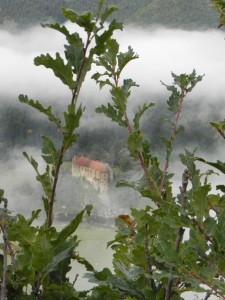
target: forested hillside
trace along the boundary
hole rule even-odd
[[[55,130],[54,126],[48,123],[45,118],[38,118],[36,113],[31,111],[30,109],[19,104],[13,104],[10,98],[6,103],[0,96],[0,159],[6,159],[9,153],[5,149],[21,148],[27,146],[40,147],[42,135],[49,135],[54,140],[56,144],[59,139],[59,132]],[[101,126],[103,120],[98,121],[96,116],[86,115],[87,119],[95,120],[96,125],[89,127],[81,127],[79,131],[80,135],[78,141],[67,154],[66,158],[70,160],[74,153],[78,153],[82,155],[90,157],[97,160],[103,160],[111,165],[117,166],[119,165],[123,168],[127,168],[129,163],[124,152],[126,142],[126,132],[115,126],[107,123]],[[184,145],[191,148],[200,147],[205,147],[208,152],[213,151],[216,145],[217,137],[212,129],[207,124],[207,120],[198,120],[198,115],[199,107],[190,107],[191,112],[186,108],[187,115],[185,118],[185,131],[177,139],[176,145],[178,149]],[[146,117],[143,118],[142,129],[145,136],[151,143],[152,148],[159,153],[162,148],[162,143],[158,133],[162,135],[166,133],[167,129],[166,124],[162,122],[162,118],[168,116],[165,109],[165,105],[161,102],[154,109],[154,114],[150,113],[146,113]],[[212,113],[209,118],[211,120],[216,120],[219,116]],[[56,114],[59,115],[59,110]]]
[[[116,5],[119,9],[116,15],[117,19],[127,23],[131,22],[140,25],[160,24],[165,26],[176,27],[187,29],[202,28],[215,28],[218,23],[218,17],[217,15],[210,6],[210,0],[158,0],[107,0],[106,5]],[[60,7],[68,7],[78,11],[92,10],[95,11],[97,6],[98,0],[48,0],[50,1],[42,0],[0,0],[0,24],[9,23],[15,27],[27,26],[53,20],[60,22],[64,21],[60,13]]]

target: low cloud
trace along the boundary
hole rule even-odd
[[[141,87],[135,91],[134,95],[153,95],[165,93],[165,88],[161,85],[160,80],[167,84],[172,83],[171,71],[177,74],[182,73],[191,73],[193,69],[196,69],[197,74],[201,75],[205,74],[203,81],[196,87],[193,96],[202,97],[206,103],[221,101],[225,92],[224,78],[225,68],[223,53],[225,48],[224,33],[218,30],[200,31],[188,31],[160,28],[139,28],[127,26],[123,32],[117,32],[116,35],[121,45],[121,50],[125,52],[129,44],[139,56],[139,59],[130,63],[127,68],[124,75],[133,78]],[[71,96],[65,86],[57,79],[53,75],[51,71],[44,68],[34,66],[33,61],[34,57],[43,53],[49,53],[53,54],[57,51],[62,52],[65,41],[64,37],[59,33],[53,30],[39,26],[15,34],[0,30],[0,37],[1,41],[0,52],[0,75],[1,81],[0,90],[0,94],[6,96],[16,99],[19,93],[24,93],[32,97],[41,99],[52,98],[60,99]],[[81,96],[88,101],[93,102],[93,90],[101,102],[107,96],[98,92],[96,84],[89,79]]]
[[[168,93],[161,83],[172,84],[171,71],[177,74],[182,73],[191,73],[194,68],[199,75],[205,74],[203,81],[198,84],[191,95],[192,103],[201,101],[200,106],[204,108],[199,113],[199,119],[210,113],[219,114],[224,117],[224,107],[221,103],[224,99],[225,91],[224,76],[225,72],[224,55],[225,42],[223,33],[218,30],[200,31],[187,31],[162,28],[142,28],[127,26],[123,32],[117,32],[116,36],[120,43],[122,51],[126,51],[129,44],[139,56],[139,60],[130,62],[123,76],[134,79],[141,87],[134,90],[132,98],[134,104],[145,101],[157,102],[157,95],[161,95],[167,99]],[[50,29],[44,29],[38,26],[15,34],[0,30],[0,38],[1,42],[0,49],[0,102],[10,98],[17,103],[18,94],[23,93],[32,98],[54,102],[63,103],[70,98],[70,94],[65,86],[55,77],[51,71],[41,67],[34,66],[33,61],[34,57],[47,52],[53,54],[57,51],[62,52],[65,39],[60,33]],[[92,108],[109,99],[107,90],[99,91],[94,81],[89,77],[80,96],[87,107],[90,103]],[[2,164],[1,169],[7,181],[1,176],[0,185],[7,188],[13,182],[20,178],[21,167],[23,171],[23,179],[29,178],[31,170],[27,173],[21,164],[18,158],[16,166],[9,168],[15,175],[11,180],[9,170]],[[93,128],[95,123],[93,110],[88,119],[82,122],[83,126],[88,124]],[[97,116],[97,124],[103,125],[102,121]],[[10,198],[15,198],[15,194],[9,194]],[[11,187],[8,193],[12,193]]]

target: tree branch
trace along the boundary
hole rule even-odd
[[[225,297],[222,292],[217,289],[213,286],[208,283],[197,274],[194,272],[189,272],[189,275],[194,277],[195,278],[201,282],[199,283],[206,285],[217,295],[221,297],[221,300],[225,300]]]
[[[185,97],[187,93],[188,92],[184,89],[183,89],[180,96],[178,110],[176,114],[175,120],[172,127],[171,142],[171,147],[173,147],[173,144],[176,138],[177,134],[177,129],[181,112],[182,110],[182,105]],[[172,151],[167,155],[167,156],[164,168],[160,185],[160,194],[162,194],[165,183],[166,174],[169,167],[171,153]]]
[[[1,300],[6,300],[7,298],[7,288],[6,290],[7,282],[7,268],[8,244],[8,234],[7,215],[8,211],[7,207],[8,205],[8,201],[6,198],[2,198],[2,199],[4,203],[4,207],[2,217],[2,227],[1,225],[3,236],[3,244],[4,242],[3,249],[3,271],[1,287]]]
[[[151,258],[149,249],[148,236],[148,224],[146,224],[145,227],[145,248],[146,260],[149,274],[152,275],[153,272],[152,267]],[[152,291],[156,292],[155,291],[157,290],[156,285],[154,279],[151,278],[151,287]]]
[[[188,182],[189,177],[189,173],[187,169],[185,169],[182,176],[182,186],[180,187],[181,197],[181,212],[183,212],[185,208],[186,204],[187,194],[186,195]],[[185,230],[182,226],[178,230],[178,231],[175,244],[175,249],[178,254],[180,246],[180,245],[182,241]],[[166,289],[165,300],[169,300],[171,298],[173,282],[173,278],[169,279]]]
[[[55,174],[54,178],[52,191],[51,196],[49,200],[49,208],[48,215],[47,226],[49,229],[52,225],[53,221],[53,209],[57,185],[59,173],[61,164],[62,164],[65,153],[65,149],[62,145],[60,152],[58,160],[56,166]],[[74,88],[72,96],[71,103],[72,104],[76,103],[79,92],[79,89],[81,82],[80,83],[82,73],[86,62],[87,60],[86,56],[88,48],[91,42],[91,36],[88,32],[86,44],[83,50],[83,56],[81,65],[76,77],[76,85]]]

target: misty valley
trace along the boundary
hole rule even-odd
[[[0,1],[0,216],[0,300],[182,300],[225,300],[224,232],[225,228],[225,174],[224,151],[225,128],[224,41],[225,0],[213,0],[210,8],[209,1],[150,1],[117,0],[81,1],[25,1],[17,12],[18,1]],[[48,24],[37,25],[40,20]],[[216,17],[219,12],[220,18],[217,23]]]

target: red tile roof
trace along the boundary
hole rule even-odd
[[[107,170],[107,168],[105,164],[101,162],[87,159],[87,158],[82,157],[78,157],[74,159],[75,166],[76,165],[85,167],[102,172],[106,172]]]

